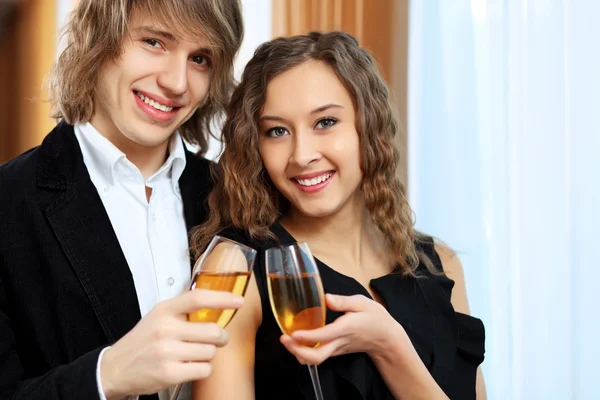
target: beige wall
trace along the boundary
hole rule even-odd
[[[21,2],[0,40],[0,85],[1,89],[0,104],[0,163],[40,143],[43,138],[54,125],[54,121],[49,116],[49,105],[44,102],[46,95],[42,89],[43,81],[55,57],[56,43],[56,0],[30,0]]]

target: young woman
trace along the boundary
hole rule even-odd
[[[303,364],[318,364],[325,399],[472,399],[485,397],[482,379],[476,375],[484,353],[484,328],[480,320],[470,317],[460,261],[452,251],[413,231],[412,213],[396,173],[398,157],[392,142],[398,128],[389,103],[388,89],[369,54],[351,36],[337,32],[275,39],[260,46],[247,66],[241,82],[232,97],[223,134],[225,147],[217,173],[217,185],[210,197],[210,219],[194,233],[199,252],[214,234],[228,230],[237,240],[246,231],[253,247],[265,249],[278,243],[307,242],[317,261],[327,298],[327,325],[321,329],[295,332],[292,336],[282,335],[269,307],[264,261],[259,259],[243,306],[229,326],[230,346],[217,352],[212,377],[195,384],[195,399],[314,399],[308,370]],[[316,348],[300,345],[307,342],[322,343]]]

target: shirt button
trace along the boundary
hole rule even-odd
[[[168,282],[169,286],[173,286],[174,282],[175,282],[173,278],[171,277],[169,277]]]
[[[152,222],[155,222],[156,220],[156,214],[153,212],[151,216]]]
[[[105,191],[103,192],[108,192],[110,191],[110,187],[107,185],[105,185],[103,189]]]

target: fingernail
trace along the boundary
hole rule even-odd
[[[243,304],[244,300],[244,298],[240,296],[235,296],[233,300],[234,304],[238,306],[241,306]]]
[[[223,346],[227,344],[229,340],[229,336],[227,332],[225,331],[223,331],[221,335],[221,343]]]

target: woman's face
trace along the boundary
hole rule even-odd
[[[360,145],[356,125],[356,114],[351,96],[328,65],[319,61],[307,61],[275,77],[267,86],[266,99],[259,121],[259,149],[266,170],[276,187],[290,202],[293,208],[306,216],[325,217],[338,213],[342,208],[355,206],[363,175],[360,166]]]

